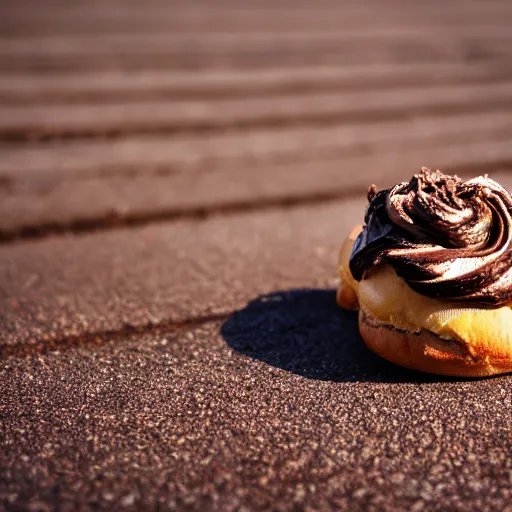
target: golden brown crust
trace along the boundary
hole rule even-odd
[[[369,312],[359,309],[359,329],[362,337],[368,347],[381,357],[398,365],[412,369],[434,374],[467,377],[483,377],[512,371],[512,354],[490,351],[476,355],[473,348],[470,353],[467,345],[463,341],[455,340],[444,340],[426,330],[416,333],[398,330],[392,326],[384,324]],[[490,345],[488,341],[482,341],[481,346],[486,348]]]
[[[353,288],[348,285],[342,278],[340,284],[337,291],[336,299],[339,306],[343,308],[348,310],[355,311],[359,310],[359,301],[356,293]]]

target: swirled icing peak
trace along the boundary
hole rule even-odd
[[[452,301],[475,303],[481,307],[496,308],[512,303],[512,226],[511,221],[512,197],[504,188],[486,176],[464,181],[456,176],[446,175],[423,167],[411,180],[378,192],[372,184],[368,193],[369,204],[366,211],[364,228],[354,244],[350,260],[350,270],[356,280],[364,279],[372,267],[383,261],[392,265],[398,275],[404,279],[412,289],[426,296]]]

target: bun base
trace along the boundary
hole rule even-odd
[[[496,359],[488,357],[478,357],[471,354],[465,342],[454,340],[445,340],[427,330],[423,330],[418,333],[400,330],[390,325],[380,322],[375,316],[361,308],[359,312],[359,327],[360,333],[365,343],[374,353],[393,363],[411,369],[433,374],[463,377],[482,377],[512,372],[512,357],[505,359]]]

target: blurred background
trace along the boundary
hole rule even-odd
[[[426,2],[399,0],[242,1],[222,0],[162,1],[108,0],[83,2],[58,0],[4,0],[0,9],[0,235],[3,240],[128,223],[201,215],[220,210],[236,211],[281,204],[331,200],[363,193],[372,181],[380,187],[409,178],[422,164],[461,174],[491,173],[506,182],[512,159],[512,1],[436,0]]]

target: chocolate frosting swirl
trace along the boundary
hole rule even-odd
[[[473,179],[465,182],[456,176],[450,176],[423,167],[410,181],[401,183],[392,188],[377,192],[374,186],[370,187],[368,194],[369,204],[366,211],[364,229],[355,241],[350,259],[350,270],[356,280],[364,279],[371,268],[382,261],[388,262],[413,290],[430,297],[453,301],[475,303],[484,308],[497,308],[512,302],[512,231],[511,227],[512,197],[504,188],[486,176]]]

